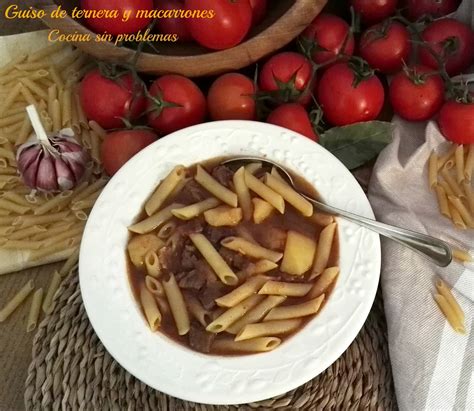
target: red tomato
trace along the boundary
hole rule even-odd
[[[320,139],[315,132],[312,126],[308,113],[302,105],[295,103],[287,103],[289,104],[284,104],[278,107],[272,112],[270,114],[267,119],[267,123],[274,124],[296,132],[316,142]]]
[[[406,27],[397,22],[390,22],[386,29],[383,22],[366,30],[362,35],[360,42],[360,55],[374,68],[379,70],[383,73],[389,74],[397,71],[401,69],[404,62],[408,61],[411,50],[410,35]]]
[[[403,71],[394,76],[390,84],[389,93],[391,103],[394,111],[403,118],[412,121],[422,121],[427,120],[434,116],[439,110],[443,104],[444,100],[444,84],[440,75],[430,75],[424,78],[423,73],[430,73],[432,69],[422,66],[416,66],[410,70],[410,75]]]
[[[356,86],[356,78],[350,63],[339,63],[328,68],[319,81],[318,94],[318,100],[329,123],[339,126],[376,119],[382,109],[384,101],[384,90],[379,78],[373,75],[360,80]]]
[[[217,78],[210,87],[207,98],[209,112],[211,119],[216,120],[238,119],[245,120],[254,120],[256,117],[256,105],[253,96],[255,93],[255,87],[253,81],[247,77],[239,73],[228,73]]]
[[[416,20],[425,15],[429,15],[436,18],[449,14],[455,11],[459,6],[461,0],[406,0],[407,14],[410,19]]]
[[[107,134],[101,146],[101,150],[100,155],[104,168],[108,175],[112,176],[131,158],[142,149],[157,140],[157,136],[153,132],[148,130],[133,129],[131,130],[121,130],[113,132]]]
[[[98,33],[108,33],[114,35],[135,33],[144,28],[151,23],[152,18],[137,18],[135,13],[139,10],[154,10],[153,0],[122,0],[118,1],[102,0],[81,0],[81,8],[85,10],[117,10],[119,15],[117,18],[85,18],[86,24],[94,31]],[[122,21],[126,12],[130,16],[127,21]]]
[[[308,104],[311,98],[310,89],[313,79],[311,62],[301,54],[293,52],[282,52],[273,56],[263,65],[259,75],[259,86],[261,90],[269,92],[280,90],[279,99],[284,102],[297,101],[303,104]]]
[[[456,75],[462,72],[470,66],[474,60],[474,32],[469,26],[451,18],[444,18],[433,22],[426,27],[422,34],[422,38],[432,49],[438,56],[442,57],[447,54],[445,58],[447,71],[450,76]],[[438,66],[435,59],[426,47],[419,47],[419,56],[421,63],[437,70]],[[447,47],[447,53],[443,50]]]
[[[265,15],[267,10],[267,0],[249,0],[251,8],[252,8],[252,26],[254,26],[261,22]]]
[[[318,48],[313,54],[313,60],[320,64],[328,61],[334,58],[338,53],[342,53],[346,55],[352,55],[354,51],[354,40],[353,36],[349,31],[350,27],[344,20],[337,16],[331,14],[323,13],[315,18],[302,34],[303,37],[310,41],[314,41]],[[345,40],[348,35],[349,37],[343,50],[342,50]]]
[[[466,103],[452,101],[448,101],[442,106],[438,119],[438,124],[443,135],[448,140],[458,144],[474,144],[474,102]]]
[[[363,22],[370,24],[377,23],[389,17],[395,13],[397,5],[398,0],[351,0],[351,3],[355,11],[359,13]]]
[[[248,0],[185,0],[185,5],[188,10],[197,11],[201,11],[211,10],[215,14],[213,18],[192,18],[186,19],[187,26],[194,40],[200,44],[208,48],[218,50],[234,47],[242,41],[250,29],[252,18],[252,9]]]
[[[178,34],[179,40],[185,42],[190,41],[193,39],[187,27],[185,18],[157,18],[156,23],[158,31],[164,34]],[[159,5],[160,9],[165,10],[184,10],[184,3],[179,0],[168,0],[166,1],[161,1]]]
[[[106,129],[117,128],[124,126],[123,118],[133,121],[139,117],[144,111],[146,104],[146,100],[144,96],[144,86],[142,82],[135,81],[131,73],[124,74],[117,78],[112,80],[102,75],[99,69],[95,69],[86,74],[81,82],[79,90],[81,105],[86,116],[90,120],[94,120],[101,126]]]
[[[203,94],[196,84],[188,78],[178,75],[164,75],[153,82],[149,90],[149,94],[154,98],[149,98],[147,109],[150,110],[148,114],[148,124],[161,134],[167,134],[186,127],[200,123],[204,120],[206,113],[206,100]]]

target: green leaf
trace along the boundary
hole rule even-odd
[[[369,121],[341,127],[335,127],[328,130],[320,136],[320,144],[338,158],[347,168],[351,170],[363,165],[367,162],[375,158],[392,140],[392,132],[393,128],[391,123],[380,121]]]

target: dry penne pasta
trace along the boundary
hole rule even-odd
[[[474,218],[469,211],[458,197],[450,196],[448,196],[448,200],[457,210],[468,227],[474,228]]]
[[[24,86],[41,99],[45,100],[45,102],[48,98],[47,92],[39,86],[33,81],[29,78],[28,77],[24,77],[20,79],[20,81]]]
[[[215,300],[218,306],[223,307],[229,308],[233,307],[239,303],[252,295],[257,293],[264,283],[268,281],[268,278],[261,276],[256,276],[249,279],[244,283],[229,293]]]
[[[106,177],[103,177],[98,179],[93,183],[87,186],[87,185],[81,190],[77,189],[73,195],[71,197],[71,202],[76,202],[84,199],[88,197],[94,193],[99,191],[100,190],[107,184],[108,180]]]
[[[258,292],[259,294],[272,295],[280,295],[292,297],[302,297],[306,295],[310,291],[313,286],[311,283],[299,283],[276,281],[270,280],[265,283]]]
[[[453,258],[463,262],[472,262],[473,260],[472,256],[467,252],[467,251],[456,248],[452,248],[452,252]]]
[[[92,120],[93,121],[89,121],[89,126],[94,133],[102,139],[107,135],[107,132],[96,122]]]
[[[59,234],[58,234],[51,238],[47,238],[43,241],[42,245],[46,247],[62,241],[68,239],[75,237],[79,237],[81,233],[82,234],[84,226],[80,223],[79,225],[75,225],[73,226],[69,229]]]
[[[224,205],[214,208],[208,210],[203,213],[205,221],[211,226],[217,227],[224,226],[236,226],[242,221],[243,215],[241,208],[235,208]]]
[[[300,194],[298,193],[290,186],[287,183],[268,173],[267,173],[265,177],[265,183],[272,189],[283,197],[283,199],[293,206],[296,209],[301,212],[303,216],[310,217],[313,213],[313,207],[311,203]]]
[[[64,212],[53,213],[46,215],[32,216],[34,215],[24,215],[16,217],[12,222],[12,225],[17,226],[21,228],[25,228],[34,225],[39,225],[52,223],[56,222],[61,221],[69,215],[69,211],[62,211]]]
[[[453,157],[457,146],[451,145],[448,151],[443,155],[438,157],[438,170],[441,170],[444,166],[447,161]]]
[[[459,145],[456,147],[455,154],[455,160],[456,178],[458,183],[460,184],[464,181],[465,177],[465,173],[464,154],[464,149],[463,145]]]
[[[435,285],[437,290],[439,294],[443,296],[451,307],[461,323],[463,323],[465,318],[465,314],[449,288],[445,282],[440,278],[436,278]]]
[[[219,339],[215,340],[213,344],[213,348],[225,352],[231,351],[242,352],[265,352],[273,350],[279,346],[281,342],[281,339],[274,337],[260,337],[241,341],[235,341],[229,338],[223,339]]]
[[[55,197],[34,209],[33,214],[38,215],[42,215],[54,209],[58,211],[62,209],[66,206],[69,201],[71,196],[72,196],[73,192],[72,190],[66,190],[55,196]]]
[[[69,238],[45,247],[39,248],[41,249],[31,251],[30,256],[32,261],[41,259],[46,256],[61,252],[64,253],[70,249],[71,254],[80,242],[81,236],[77,236],[75,237]],[[69,253],[67,256],[71,255]]]
[[[198,165],[196,170],[195,181],[197,182],[218,199],[232,207],[237,207],[238,203],[238,199],[237,194],[233,192],[223,185],[221,184],[213,177],[202,167]]]
[[[249,190],[245,182],[245,168],[241,166],[234,175],[233,180],[234,187],[237,195],[239,205],[242,210],[243,218],[244,220],[248,221],[252,218],[253,210],[251,198]]]
[[[43,288],[40,288],[35,291],[30,308],[29,314],[27,320],[27,329],[26,327],[27,332],[31,332],[36,328],[40,312],[43,295]]]
[[[264,318],[263,321],[280,320],[299,318],[315,314],[318,312],[324,300],[325,295],[323,294],[315,298],[307,301],[303,303],[289,306],[282,306],[273,308]]]
[[[449,209],[452,221],[457,228],[465,230],[467,227],[462,217],[457,209],[453,206],[451,202],[449,204]]]
[[[269,203],[275,208],[282,214],[284,213],[285,209],[285,205],[283,197],[258,179],[253,175],[247,171],[245,173],[245,181],[248,188],[254,192],[263,199]]]
[[[321,232],[317,246],[316,254],[312,270],[312,276],[316,276],[322,273],[327,266],[332,247],[332,245],[335,235],[337,225],[336,223],[332,223],[325,227]]]
[[[28,62],[32,62],[48,58],[53,54],[57,53],[61,51],[66,47],[64,43],[60,42],[55,42],[30,54],[28,57]]]
[[[283,257],[282,253],[265,248],[257,244],[248,241],[243,238],[239,237],[225,237],[221,242],[222,245],[227,248],[238,252],[244,255],[254,258],[261,259],[265,259],[269,260],[273,262],[278,262]]]
[[[0,322],[5,321],[23,302],[34,289],[33,280],[29,280],[10,300],[6,303],[4,307],[0,309]]]
[[[41,247],[45,245],[43,242],[28,240],[16,240],[4,239],[7,241],[1,244],[2,249],[19,250],[37,250]]]
[[[59,270],[58,273],[59,273],[61,277],[65,277],[66,275],[70,273],[74,266],[78,265],[79,255],[79,248],[77,247],[73,252],[67,259]]]
[[[202,234],[190,234],[189,236],[191,240],[195,246],[208,263],[215,273],[224,284],[231,285],[236,285],[238,281],[238,278],[229,266],[206,237]]]
[[[309,298],[314,298],[326,292],[330,286],[334,283],[340,271],[339,267],[330,267],[325,269],[321,275],[317,277],[316,281],[312,287],[311,291],[307,294]]]
[[[443,295],[438,294],[434,294],[433,297],[438,305],[440,309],[451,326],[457,333],[464,334],[466,333],[465,327],[457,316],[455,312],[452,307]]]
[[[289,333],[300,327],[302,320],[300,319],[288,319],[286,320],[280,320],[268,321],[261,323],[249,324],[244,327],[235,337],[235,341],[239,341],[246,340],[259,337],[265,337],[279,335]]]
[[[471,214],[474,215],[474,192],[473,188],[469,182],[465,181],[463,184],[463,188],[466,196],[466,200],[468,204]]]
[[[159,210],[170,194],[180,181],[185,178],[186,172],[184,166],[176,166],[167,176],[160,184],[145,205],[145,211],[149,216],[153,214]]]
[[[438,173],[438,162],[439,160],[437,155],[433,150],[429,158],[428,174],[429,184],[430,188],[433,189],[436,185],[437,187]]]
[[[140,292],[140,299],[142,308],[150,328],[153,331],[157,331],[161,324],[162,317],[156,301],[153,294],[149,291],[145,285],[142,285]]]
[[[448,202],[447,196],[445,191],[443,187],[439,185],[434,186],[436,193],[439,207],[442,214],[443,215],[451,219],[451,215]]]
[[[162,284],[167,298],[168,303],[170,307],[179,335],[184,335],[188,333],[190,328],[190,321],[185,302],[184,301],[183,296],[177,283],[176,282],[174,275],[171,274],[168,280],[163,280]]]
[[[54,307],[53,301],[57,290],[58,290],[61,283],[62,279],[58,271],[54,271],[53,275],[50,282],[47,290],[46,295],[43,300],[42,309],[45,314],[50,314]]]
[[[227,310],[208,325],[205,329],[209,332],[215,333],[219,333],[224,331],[231,325],[244,316],[248,311],[254,307],[260,302],[262,301],[264,297],[255,294],[248,297],[247,298],[231,308]]]
[[[215,207],[220,204],[220,200],[213,197],[201,201],[187,206],[178,208],[174,208],[171,212],[174,216],[180,219],[184,220],[188,220],[196,217],[200,215],[206,211]]]
[[[454,178],[446,168],[442,168],[441,174],[444,179],[453,192],[456,196],[462,197],[465,195],[462,191],[460,186]]]
[[[281,270],[289,274],[296,275],[302,275],[312,267],[316,251],[316,241],[296,231],[290,230],[287,234],[285,249],[283,258],[281,264]]]
[[[472,181],[472,175],[474,171],[474,143],[469,145],[468,154],[465,163],[465,176],[466,180],[471,181]]]

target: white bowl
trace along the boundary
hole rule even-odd
[[[244,121],[222,121],[202,124],[179,131],[157,141],[132,158],[108,183],[92,211],[86,226],[81,246],[79,270],[81,291],[86,310],[95,332],[111,355],[129,372],[150,386],[167,394],[189,401],[212,404],[235,404],[258,401],[282,394],[303,384],[321,373],[339,357],[356,337],[367,317],[375,297],[380,271],[380,236],[339,218],[340,265],[341,272],[334,290],[321,312],[300,331],[272,352],[240,356],[217,356],[201,354],[181,346],[159,332],[154,333],[149,330],[133,296],[127,276],[125,251],[128,233],[127,228],[141,210],[144,202],[162,178],[177,164],[188,165],[218,156],[244,154],[266,156],[293,170],[314,185],[327,203],[372,218],[373,212],[364,193],[349,171],[331,154],[319,145],[300,135],[279,127],[263,123]]]

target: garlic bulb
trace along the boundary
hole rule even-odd
[[[42,126],[34,106],[28,106],[27,110],[36,135],[17,149],[17,167],[26,185],[32,188],[49,192],[68,190],[78,184],[84,175],[89,156],[82,146],[75,140],[73,130],[68,128],[64,129],[53,135],[47,135]]]

